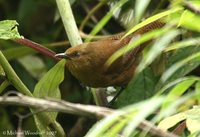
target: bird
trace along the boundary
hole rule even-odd
[[[56,57],[63,58],[67,60],[66,65],[68,69],[76,79],[77,79],[83,84],[90,87],[97,88],[102,88],[110,86],[117,86],[122,87],[127,85],[133,77],[137,66],[139,63],[141,58],[140,54],[147,45],[149,45],[149,42],[143,44],[137,47],[120,57],[116,60],[109,66],[105,65],[106,61],[118,50],[127,45],[132,39],[150,31],[163,27],[165,24],[161,21],[157,20],[148,24],[122,39],[125,33],[121,33],[99,40],[87,43],[84,43],[74,47],[68,48],[64,53],[60,53],[56,54]]]

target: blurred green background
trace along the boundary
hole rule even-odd
[[[18,28],[21,35],[31,40],[41,44],[51,49],[57,53],[63,52],[70,47],[56,4],[54,0],[0,0],[0,20],[16,20],[19,24]],[[199,61],[189,62],[189,66],[186,62],[168,81],[159,84],[159,80],[163,72],[176,63],[195,53],[199,52],[200,49],[198,44],[193,46],[182,49],[179,49],[169,53],[162,54],[149,66],[143,71],[139,75],[136,79],[133,79],[129,85],[118,99],[114,106],[118,108],[146,99],[152,96],[163,87],[172,81],[185,76],[199,76]],[[20,78],[32,92],[36,84],[45,73],[53,67],[56,63],[55,61],[45,56],[38,53],[31,49],[15,43],[11,41],[0,40],[0,48]],[[140,2],[136,0],[130,0],[121,7],[112,17],[100,31],[97,35],[109,35],[128,30],[142,20],[154,14],[165,10],[171,6],[176,5],[176,1],[159,0],[151,1],[144,1]],[[88,35],[99,22],[119,0],[100,1],[98,0],[72,0],[70,1],[77,25],[81,32],[82,32]],[[88,92],[84,85],[80,84],[66,69],[65,79],[60,86],[62,99],[70,102],[86,104],[94,104],[93,98],[90,92]],[[57,119],[65,131],[66,134],[73,137],[83,136],[95,121],[95,119],[86,119],[78,116],[59,113]],[[15,113],[26,114],[30,112],[28,108],[20,107],[2,106],[0,110],[0,131],[17,129],[18,125],[18,118]],[[194,22],[194,24],[188,23],[188,26],[179,30],[186,33],[184,33],[172,41],[181,41],[185,39],[199,36],[198,24]],[[23,120],[23,130],[29,130],[36,131],[36,129],[33,116]],[[91,17],[85,25],[83,25],[83,21],[93,8],[101,3],[101,7]],[[0,94],[3,95],[8,91],[15,90],[13,86],[9,86]],[[5,76],[0,76],[0,82],[5,81]],[[177,14],[176,16],[181,16]]]

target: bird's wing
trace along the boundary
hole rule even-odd
[[[138,55],[142,49],[142,48],[143,47],[139,46],[134,49],[128,52],[117,59],[113,62],[110,66],[106,67],[105,72],[105,74],[110,74],[112,75],[113,73],[118,74],[120,74],[130,68],[136,61],[136,59]],[[130,40],[126,39],[125,41],[122,40],[119,44],[119,45],[123,45],[124,46],[128,44]],[[117,46],[116,44],[115,46]]]
[[[120,74],[124,71],[128,69],[133,65],[135,64],[136,66],[136,62],[138,54],[140,54],[140,53],[151,41],[144,43],[141,45],[130,51],[119,58],[115,61],[108,67],[105,69],[105,73],[108,74],[114,74],[112,73]],[[135,32],[131,34],[123,39],[121,39],[124,34],[125,33],[121,33],[111,37],[109,38],[113,40],[119,41],[118,45],[114,45],[119,47],[120,48],[127,45],[130,41],[135,40],[133,39],[145,33],[155,29],[163,27],[164,25],[165,24],[158,20],[157,20],[141,28]]]

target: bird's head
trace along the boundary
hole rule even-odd
[[[91,61],[93,57],[93,53],[90,48],[87,47],[91,45],[87,43],[85,43],[74,47],[72,47],[68,49],[63,53],[59,53],[55,55],[55,56],[59,58],[66,59],[67,61],[67,65],[69,68],[69,70],[72,66],[74,70],[75,68],[79,70],[80,69],[84,69],[84,68],[86,69],[91,66]]]

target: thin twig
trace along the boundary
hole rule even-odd
[[[24,115],[17,113],[14,114],[19,118],[18,122],[17,133],[17,137],[25,137],[24,134],[22,127],[23,120],[27,118],[32,116],[41,112],[43,112],[47,110],[47,108],[42,108],[44,109],[40,109],[36,111],[32,112],[29,113]]]
[[[24,134],[22,127],[23,117],[23,116],[17,113],[15,115],[19,118],[18,123],[17,132],[17,136],[15,137],[25,137]]]
[[[87,15],[84,19],[79,28],[79,30],[83,31],[83,29],[85,25],[91,16],[97,11],[105,4],[107,0],[103,0],[95,6]]]
[[[90,5],[88,5],[83,1],[81,1],[81,4],[83,8],[86,12],[86,13],[88,17],[89,12],[91,12],[91,10],[89,6]],[[97,18],[93,15],[90,17],[93,22],[96,23],[98,22]],[[85,19],[85,18],[84,17],[84,19]],[[82,21],[82,23],[83,23],[83,22]]]
[[[26,106],[35,108],[44,109],[48,108],[48,111],[56,111],[70,114],[74,114],[82,116],[93,117],[102,118],[110,115],[118,111],[116,110],[110,109],[108,108],[90,105],[77,104],[64,101],[60,100],[52,99],[43,99],[31,97],[20,94],[17,95],[19,96],[12,96],[0,97],[0,104],[3,105],[9,105],[22,106]],[[139,128],[143,130],[146,129],[151,129],[148,131],[152,134],[162,137],[177,137],[177,136],[171,133],[163,131],[155,126],[155,125],[149,122],[150,121],[143,120],[139,126]]]

